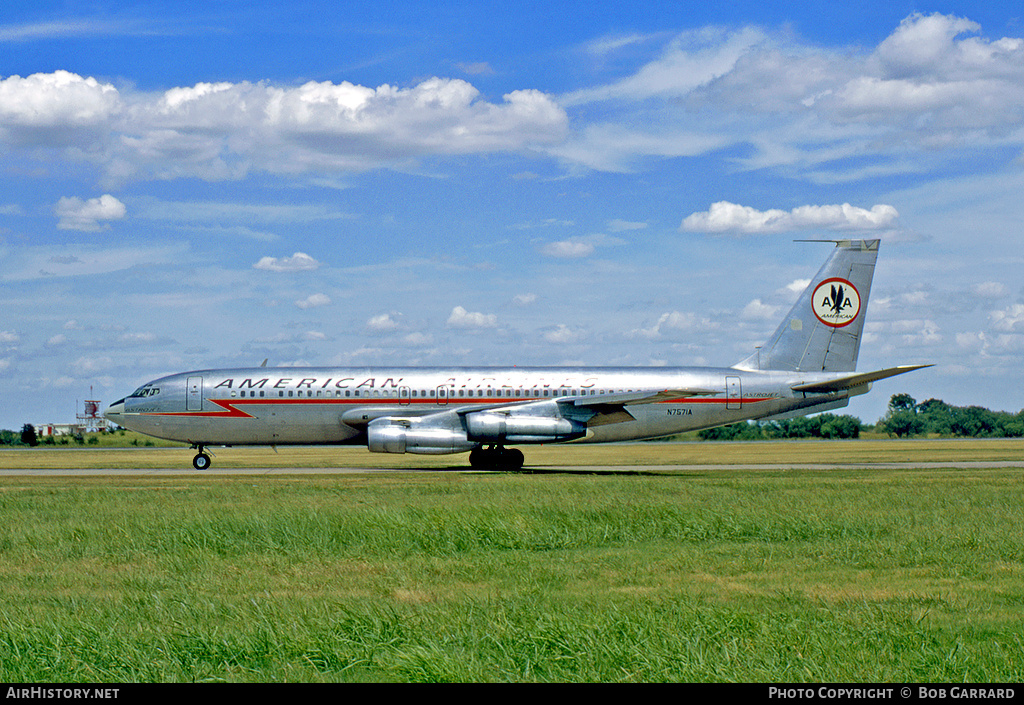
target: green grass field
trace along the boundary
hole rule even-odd
[[[734,442],[648,443],[595,445],[571,444],[523,446],[527,467],[539,469],[586,466],[619,465],[639,467],[693,465],[848,463],[1002,461],[1024,461],[1024,439],[957,439],[882,440]],[[267,447],[210,448],[215,455],[212,473],[219,469],[254,467],[279,468],[334,467],[464,469],[468,467],[468,454],[432,456],[370,453],[365,447],[282,447],[276,451]],[[194,452],[181,444],[168,444],[162,447],[49,447],[0,449],[0,469],[108,468],[113,469],[190,469]]]
[[[0,680],[7,682],[244,681],[467,681],[1020,682],[1024,671],[1024,486],[1019,469],[925,470],[710,470],[625,474],[511,474],[463,473],[236,476],[0,477]],[[649,444],[606,447],[606,458],[650,466],[700,450],[700,463],[752,454],[763,464],[841,451],[841,444]],[[946,442],[943,452],[919,441],[923,458],[987,455],[1019,460],[1021,447],[986,441],[977,449]],[[189,450],[33,451],[14,454],[64,452],[64,462],[96,453],[169,454],[172,468],[189,463]],[[918,457],[900,443],[885,451],[865,442],[861,453],[877,458]],[[267,451],[224,449],[217,466],[258,459]],[[312,449],[282,449],[277,457],[291,463]],[[541,457],[553,465],[569,465],[570,455]]]

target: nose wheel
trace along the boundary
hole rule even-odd
[[[197,453],[192,462],[193,466],[196,470],[206,470],[211,466],[212,462],[210,455],[206,453],[202,444],[196,444],[191,447],[196,449]]]

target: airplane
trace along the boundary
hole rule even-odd
[[[144,384],[130,395],[111,404],[104,414],[113,424],[151,436],[189,443],[196,452],[192,466],[201,471],[212,466],[208,446],[315,444],[363,445],[375,453],[450,454],[469,452],[469,465],[475,469],[517,471],[525,465],[524,453],[514,446],[559,443],[596,443],[648,439],[746,421],[791,418],[845,407],[853,396],[867,393],[874,382],[932,365],[905,365],[862,373],[855,372],[869,295],[880,240],[828,240],[835,248],[767,342],[750,356],[729,367],[464,367],[402,368],[265,367],[199,370],[170,375]]]

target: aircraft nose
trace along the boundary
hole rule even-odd
[[[124,398],[111,404],[104,412],[104,417],[113,422],[119,423],[123,413],[124,413]]]

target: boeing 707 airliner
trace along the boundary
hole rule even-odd
[[[449,454],[467,452],[473,469],[519,470],[525,462],[522,451],[511,446],[568,442],[593,443],[647,439],[756,419],[782,419],[846,407],[851,397],[868,392],[873,382],[929,365],[906,365],[863,373],[855,371],[880,240],[840,240],[770,339],[751,356],[730,367],[571,367],[349,368],[315,367],[212,369],[170,375],[145,384],[130,395],[111,404],[104,414],[114,424],[155,437],[186,442],[197,451],[192,463],[197,470],[211,467],[207,447],[245,445],[332,444],[363,445],[378,453]]]

